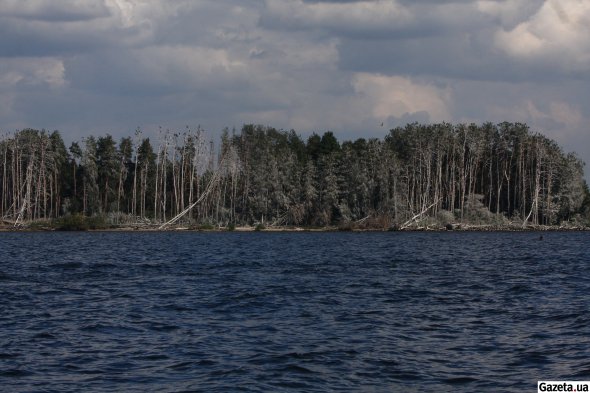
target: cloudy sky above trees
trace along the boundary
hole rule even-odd
[[[245,0],[0,0],[0,130],[11,131],[25,127],[59,129],[68,141],[92,134],[131,135],[138,126],[150,133],[161,127],[175,129],[199,125],[212,133],[248,122],[295,130],[303,134],[333,130],[340,139],[384,136],[389,128],[411,122],[525,122],[590,162],[590,83],[590,2],[585,0],[393,0],[385,1]]]

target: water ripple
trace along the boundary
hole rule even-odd
[[[590,379],[590,316],[586,295],[590,287],[587,264],[590,259],[590,236],[585,233],[546,233],[542,243],[534,233],[230,233],[226,234],[174,233],[0,233],[0,390],[49,392],[106,391],[144,392],[235,391],[255,392],[278,391],[492,391],[516,392],[534,388],[538,379]]]

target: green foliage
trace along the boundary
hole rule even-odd
[[[36,220],[38,221],[34,221],[27,224],[26,228],[30,230],[36,231],[40,231],[53,229],[53,224],[51,221],[45,220]]]
[[[83,207],[84,211],[81,213],[92,215],[98,213],[100,210],[99,185],[98,180],[97,146],[96,140],[92,135],[85,140],[85,148],[82,155],[81,165],[83,175],[82,179],[83,197]]]
[[[111,222],[157,224],[174,217],[203,195],[203,200],[181,222],[206,222],[194,229],[211,230],[230,222],[236,225],[262,221],[268,225],[335,226],[360,230],[404,225],[442,227],[450,223],[504,225],[508,217],[517,224],[590,223],[590,193],[583,179],[583,163],[573,154],[566,154],[554,141],[532,132],[526,124],[505,122],[498,124],[411,124],[391,130],[384,139],[359,139],[340,143],[332,132],[313,134],[304,141],[294,130],[284,131],[260,125],[244,125],[240,132],[224,130],[220,145],[204,136],[203,130],[178,132],[162,131],[154,145],[138,131],[134,138],[122,138],[118,146],[112,136],[88,137],[66,149],[59,133],[26,129],[0,138],[0,215],[26,222],[52,219],[68,213],[58,225],[63,228],[88,229],[107,225],[93,220],[101,215],[120,217]]]
[[[332,131],[328,131],[323,134],[321,139],[319,148],[321,155],[328,155],[340,151],[340,146]]]
[[[78,214],[67,215],[54,220],[53,225],[56,230],[63,231],[83,231],[90,230],[107,229],[110,227],[106,221],[105,217],[101,215],[97,215],[89,217]]]
[[[354,230],[352,229],[355,229],[354,223],[353,223],[349,221],[345,221],[347,222],[343,222],[338,225],[337,230],[343,232],[349,232]]]
[[[493,213],[489,211],[482,201],[484,197],[483,195],[476,195],[478,194],[468,196],[464,206],[464,220],[471,223],[479,225],[488,224],[492,223],[493,217],[494,217]]]
[[[89,228],[90,229],[94,230],[107,229],[111,228],[111,226],[107,221],[105,216],[103,215],[93,215],[95,216],[88,217],[86,218]]]
[[[200,224],[190,228],[194,230],[205,231],[210,231],[215,230],[215,226],[213,224],[209,223],[202,223]]]
[[[447,224],[451,224],[455,223],[456,220],[454,215],[453,212],[451,212],[447,210],[440,210],[437,214],[436,219],[437,217],[438,223],[442,226],[446,226]]]
[[[585,226],[590,226],[590,191],[586,182],[584,180],[584,197],[580,211],[581,220]]]
[[[265,225],[261,223],[260,223],[256,225],[255,230],[256,231],[262,231],[266,229]]]
[[[54,221],[54,225],[56,230],[65,231],[85,231],[89,229],[88,223],[85,216],[78,214],[73,215],[67,215],[59,218]]]

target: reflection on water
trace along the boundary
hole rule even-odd
[[[66,233],[2,233],[0,237],[0,384],[5,391],[200,391],[521,391],[534,389],[538,379],[590,380],[589,250],[589,233],[545,233],[542,241],[535,233]]]

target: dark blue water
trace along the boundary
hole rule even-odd
[[[534,391],[539,379],[590,380],[590,233],[545,233],[542,241],[533,233],[0,233],[0,390],[8,392],[75,392],[290,391],[361,391],[374,392],[419,391]]]

